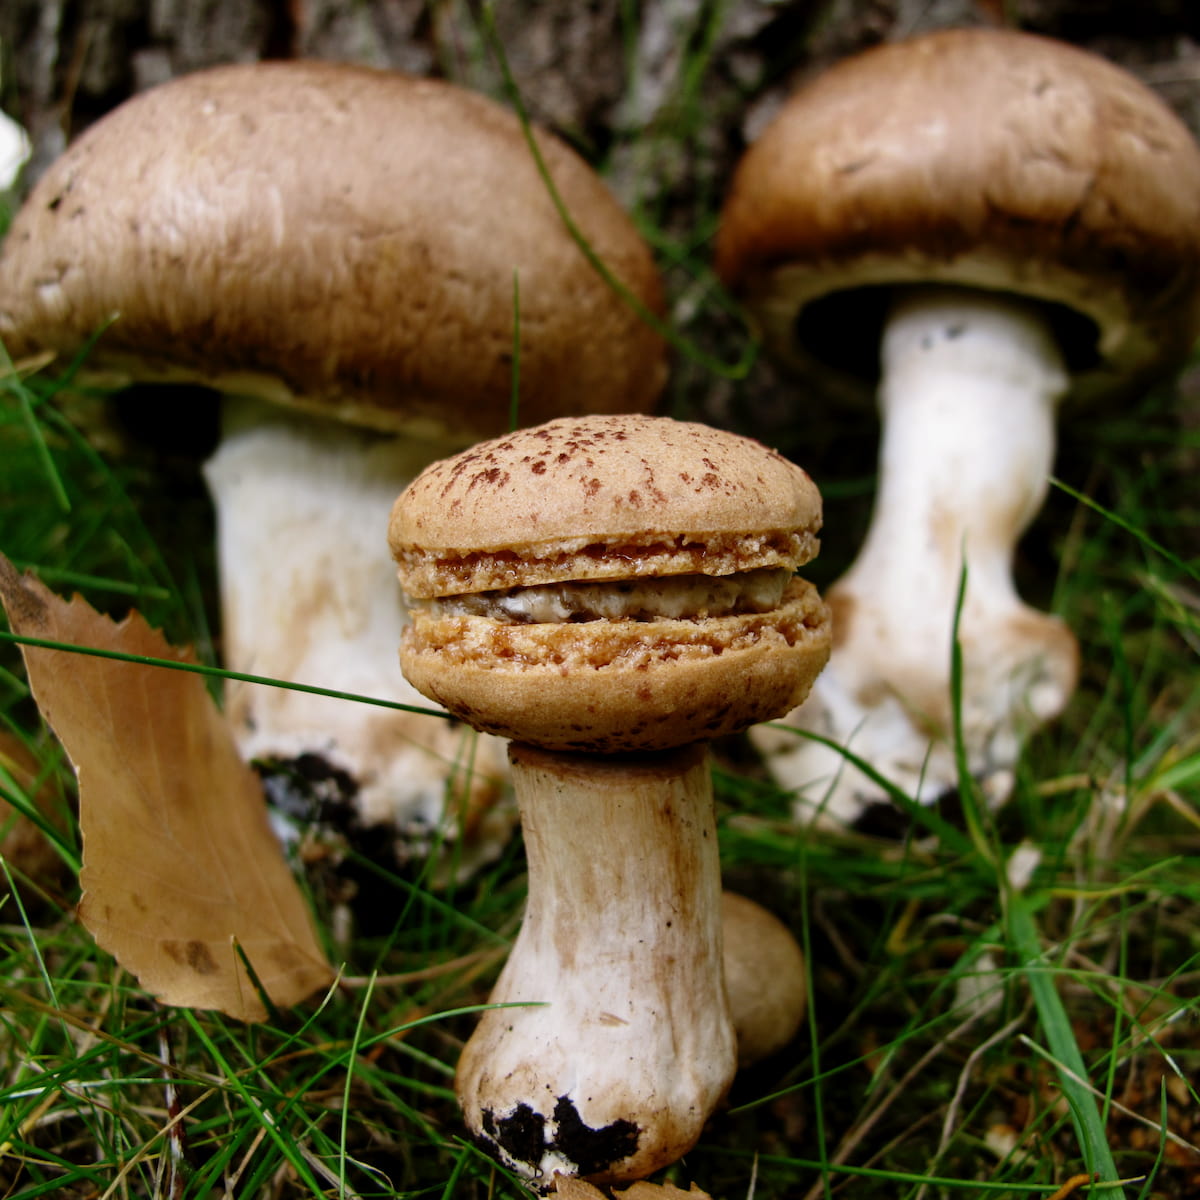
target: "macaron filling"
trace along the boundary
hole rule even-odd
[[[654,621],[661,620],[701,620],[735,615],[769,613],[779,608],[794,572],[786,568],[760,568],[718,576],[691,573],[672,576],[639,577],[613,580],[571,580],[461,594],[414,602],[412,607],[427,610],[431,615],[484,617],[508,624],[560,623],[602,620]]]

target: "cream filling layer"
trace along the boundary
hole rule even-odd
[[[782,568],[762,568],[725,576],[693,574],[600,581],[569,581],[464,594],[412,602],[412,606],[440,616],[482,616],[510,624],[560,623],[596,620],[621,620],[702,619],[749,613],[766,613],[779,607],[793,572]]]

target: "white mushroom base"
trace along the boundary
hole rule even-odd
[[[737,1050],[723,983],[719,863],[708,762],[702,746],[636,757],[555,754],[516,744],[509,750],[529,861],[529,894],[524,923],[489,1002],[506,1007],[487,1010],[460,1058],[455,1084],[469,1129],[488,1151],[539,1188],[552,1188],[555,1172],[602,1182],[637,1180],[681,1157],[694,1143],[734,1077]]]
[[[401,856],[426,853],[439,841],[467,835],[458,849],[465,866],[498,852],[510,834],[516,815],[495,804],[507,773],[502,742],[428,713],[429,702],[406,683],[397,656],[406,608],[387,548],[387,521],[394,498],[422,468],[448,448],[435,444],[375,436],[291,413],[279,416],[251,402],[231,410],[223,442],[204,470],[217,511],[224,664],[231,670],[416,706],[424,715],[277,687],[228,681],[225,708],[245,759],[296,764],[299,772],[325,772],[349,791],[358,824],[388,830]]]
[[[1008,297],[946,287],[905,292],[890,316],[882,348],[883,379],[879,395],[883,427],[878,490],[870,529],[855,564],[826,594],[834,617],[834,649],[808,700],[785,720],[847,748],[916,801],[930,803],[958,786],[951,684],[952,645],[963,566],[968,577],[957,628],[963,662],[961,724],[968,766],[994,805],[1008,797],[1021,747],[1031,730],[1060,713],[1074,689],[1077,671],[1076,641],[1062,622],[1021,602],[1010,574],[1016,541],[1043,503],[1053,459],[1055,406],[1066,388],[1067,371],[1037,307]],[[778,730],[760,728],[753,733],[777,782],[795,792],[797,817],[849,825],[871,804],[888,803],[887,792],[833,748]]]

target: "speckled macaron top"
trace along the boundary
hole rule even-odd
[[[817,553],[821,514],[821,494],[804,469],[759,442],[700,424],[633,414],[561,419],[492,440],[431,466],[408,488],[393,509],[388,536],[407,593],[426,597],[570,579],[602,579],[697,572],[718,576],[761,567],[800,567]]]

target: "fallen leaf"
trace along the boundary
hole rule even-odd
[[[568,1200],[606,1200],[604,1194],[595,1186],[587,1182],[574,1177],[555,1174],[555,1194]]]
[[[622,1200],[711,1200],[708,1193],[701,1191],[694,1183],[686,1192],[670,1184],[654,1185],[639,1181],[627,1189],[614,1192],[614,1196]]]
[[[613,1189],[611,1195],[618,1200],[711,1200],[711,1197],[693,1184],[690,1190],[685,1192],[670,1184],[656,1185],[645,1182],[637,1182],[622,1190]],[[577,1178],[556,1174],[555,1179],[556,1195],[567,1200],[608,1200],[608,1195],[592,1184]]]
[[[77,774],[82,845],[80,917],[97,942],[164,1004],[217,1010],[247,1022],[266,1019],[267,1011],[238,953],[240,947],[272,1004],[287,1008],[329,983],[334,975],[319,947],[306,905],[269,825],[258,778],[239,758],[229,729],[198,674],[39,647],[22,646],[31,688],[41,711],[62,744]],[[0,596],[15,634],[169,660],[196,662],[191,652],[173,648],[135,612],[117,623],[93,610],[80,596],[65,602],[30,575],[21,576],[0,554]]]

